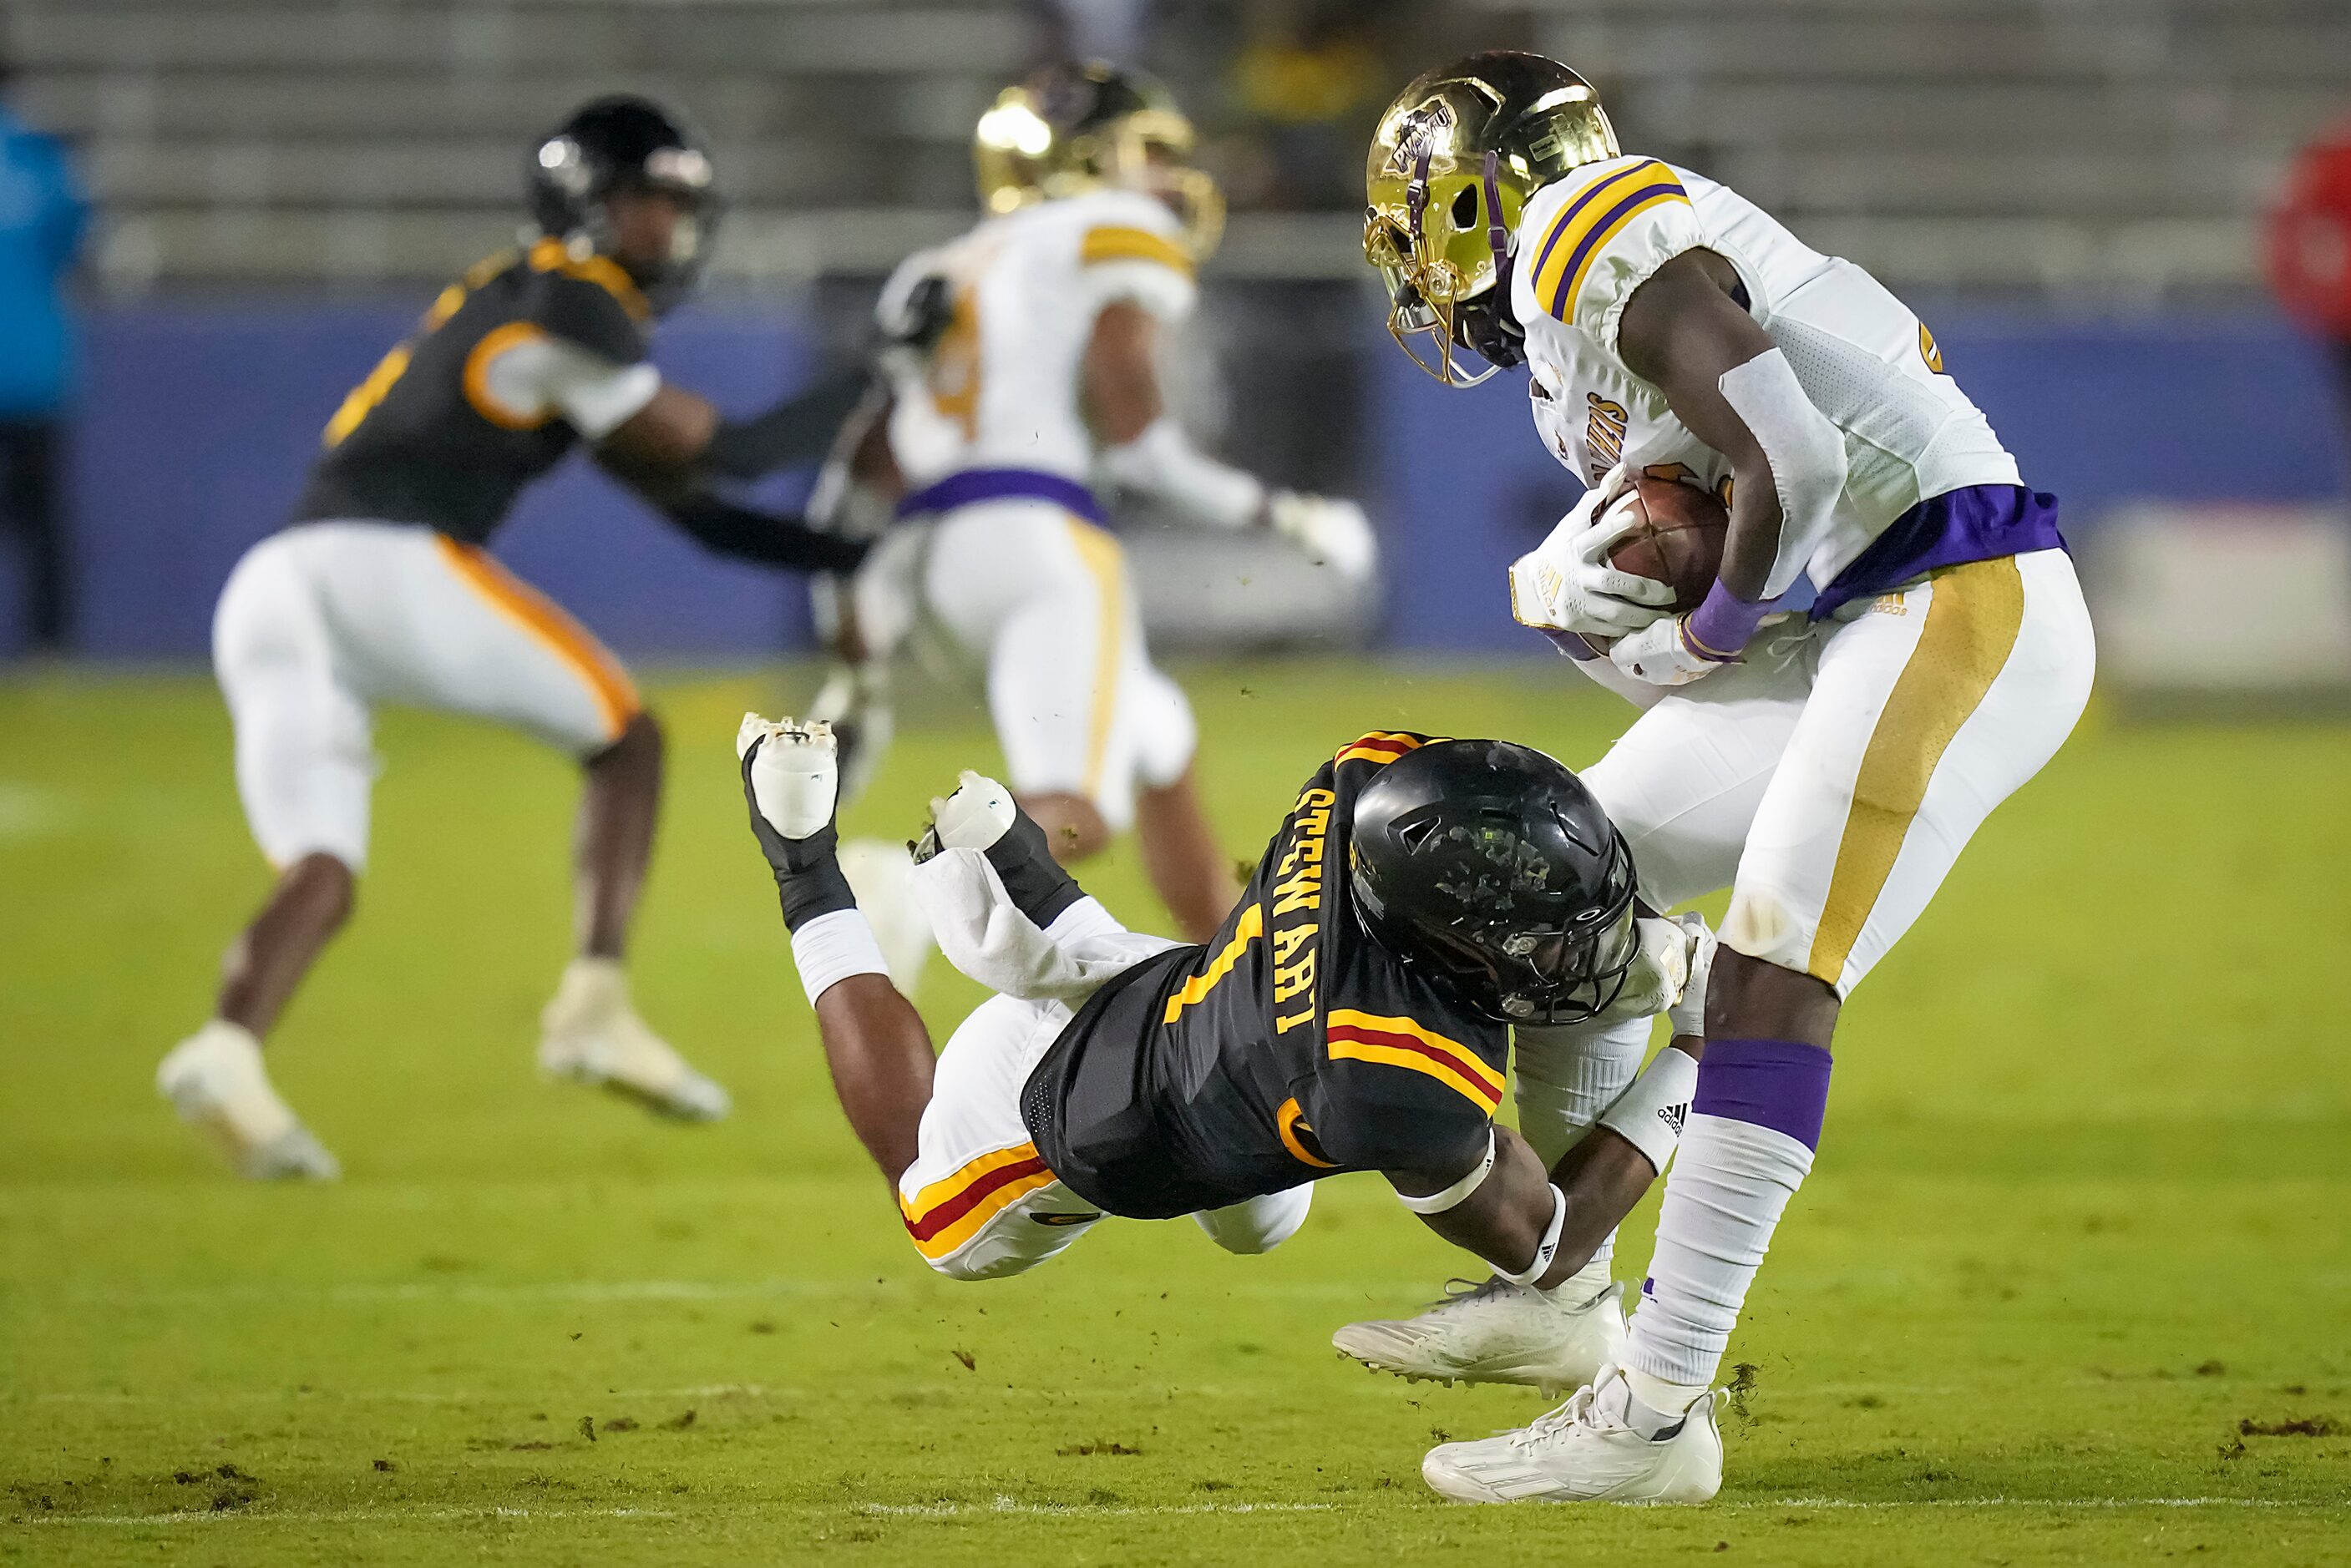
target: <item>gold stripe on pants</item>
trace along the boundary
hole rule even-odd
[[[1925,625],[1881,711],[1860,762],[1852,801],[1807,967],[1813,977],[1837,985],[1851,951],[1890,874],[1938,762],[1957,731],[1974,711],[2010,656],[2021,629],[2025,595],[2015,557],[1959,565],[1935,576]]]

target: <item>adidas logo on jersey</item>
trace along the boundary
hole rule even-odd
[[[1661,1120],[1665,1122],[1676,1137],[1680,1137],[1683,1132],[1689,1106],[1686,1104],[1660,1107],[1657,1113]]]

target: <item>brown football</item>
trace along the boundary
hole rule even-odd
[[[1728,510],[1708,492],[1674,480],[1644,475],[1634,482],[1643,522],[1611,551],[1610,563],[1620,570],[1667,585],[1675,590],[1674,612],[1686,613],[1699,607],[1719,573],[1729,520]]]

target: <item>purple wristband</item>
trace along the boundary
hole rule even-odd
[[[1745,601],[1735,594],[1718,577],[1701,606],[1688,616],[1683,628],[1684,641],[1700,657],[1719,663],[1736,659],[1768,611],[1765,604]]]

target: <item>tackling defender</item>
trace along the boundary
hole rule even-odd
[[[1449,386],[1525,363],[1539,432],[1590,493],[1510,576],[1514,610],[1647,710],[1585,780],[1633,847],[1643,901],[1662,910],[1729,886],[1689,1125],[1667,1187],[1653,1261],[1623,1361],[1554,1414],[1506,1437],[1433,1449],[1423,1471],[1436,1490],[1461,1501],[1707,1500],[1719,1486],[1721,1454],[1707,1394],[1782,1210],[1812,1166],[1828,1093],[1831,1038],[1844,999],[1918,917],[1977,826],[2054,754],[2085,708],[2095,662],[2090,628],[2051,496],[2028,490],[1982,415],[1956,387],[1926,326],[1858,266],[1813,251],[1752,204],[1696,172],[1622,151],[1590,85],[1537,55],[1477,54],[1413,82],[1384,115],[1368,158],[1367,254],[1391,290],[1391,327],[1406,352]],[[1730,517],[1717,584],[1695,613],[1667,615],[1670,591],[1607,565],[1636,513],[1614,503],[1639,472],[1691,482],[1726,499]],[[1445,1308],[1389,1329],[1437,1366],[1476,1361],[1483,1344],[1531,1320],[1492,1297],[1476,1313]],[[1569,1031],[1556,1075],[1620,1059],[1628,1044],[1606,1024]],[[1522,1077],[1541,1064],[1521,1044]]]
[[[738,742],[753,829],[776,876],[793,950],[844,1112],[895,1191],[908,1233],[934,1269],[967,1280],[1019,1272],[1058,1253],[1106,1215],[1195,1218],[1217,1243],[1238,1253],[1270,1250],[1303,1223],[1313,1181],[1343,1170],[1379,1170],[1433,1230],[1538,1290],[1565,1285],[1670,1157],[1694,1069],[1683,1038],[1597,1117],[1617,1136],[1585,1139],[1579,1158],[1553,1172],[1491,1116],[1502,1094],[1510,1027],[1701,1006],[1702,929],[1635,917],[1633,867],[1624,842],[1573,774],[1543,754],[1510,743],[1374,732],[1349,744],[1308,781],[1233,912],[1207,945],[1189,946],[1129,932],[1071,878],[1004,787],[968,772],[918,849],[917,888],[950,959],[998,994],[967,1018],[935,1058],[922,1020],[893,984],[836,858],[837,763],[830,727],[746,720]]]
[[[538,236],[524,252],[491,257],[443,293],[411,339],[393,349],[334,414],[293,524],[247,552],[222,593],[214,627],[214,664],[235,725],[237,781],[250,825],[279,877],[266,905],[229,953],[214,1019],[163,1059],[157,1085],[184,1118],[214,1133],[246,1176],[332,1178],[338,1166],[270,1085],[258,1044],[326,943],[348,918],[367,845],[372,707],[400,701],[507,722],[580,759],[586,783],[578,841],[578,952],[546,1011],[538,1061],[549,1073],[622,1091],[681,1118],[722,1116],[728,1096],[648,1029],[632,1007],[621,962],[623,940],[650,854],[662,775],[663,737],[618,661],[560,608],[506,570],[483,547],[523,490],[580,443],[710,548],[775,566],[847,571],[863,546],[731,504],[707,484],[820,459],[862,391],[862,379],[830,382],[748,421],[731,421],[646,362],[647,328],[696,281],[716,215],[710,160],[674,115],[641,99],[590,101],[534,148],[528,173]]]
[[[1195,271],[1221,233],[1222,200],[1211,178],[1191,164],[1194,130],[1165,88],[1143,74],[1095,64],[1055,66],[1005,91],[977,123],[974,158],[987,219],[957,242],[908,258],[886,285],[880,304],[893,397],[844,442],[856,448],[847,471],[867,504],[924,526],[897,534],[858,584],[853,620],[866,657],[857,675],[839,677],[816,707],[852,739],[852,780],[864,777],[877,763],[879,666],[916,610],[986,673],[987,696],[1013,788],[1064,863],[1085,859],[1134,824],[1153,885],[1186,938],[1203,940],[1231,909],[1238,888],[1201,811],[1193,783],[1196,727],[1185,693],[1150,661],[1123,549],[1103,524],[1098,484],[1147,493],[1203,526],[1269,527],[1337,570],[1359,576],[1372,568],[1373,535],[1353,504],[1286,493],[1199,452],[1165,407],[1155,357],[1161,334],[1196,306]],[[887,889],[853,860],[862,892],[872,902]],[[885,935],[905,924],[876,908]]]

